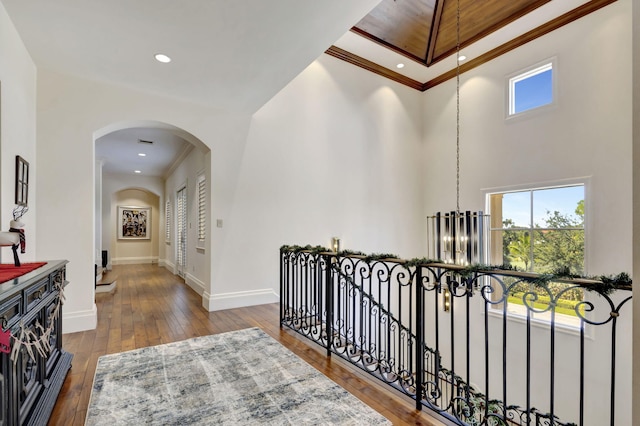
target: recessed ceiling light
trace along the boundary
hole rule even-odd
[[[459,61],[463,61],[467,59],[468,58],[464,55],[459,55],[458,60]]]
[[[155,59],[160,62],[163,63],[167,63],[171,62],[171,58],[164,54],[160,53],[159,53],[155,55]]]
[[[134,173],[139,174],[143,173],[139,170],[135,170]]]
[[[143,157],[147,156],[146,155],[145,153],[138,153],[138,156]]]
[[[395,66],[399,69],[400,69],[404,68],[405,64],[403,63],[399,63]]]

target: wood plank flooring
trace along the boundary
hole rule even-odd
[[[274,304],[212,312],[207,312],[201,305],[201,297],[176,276],[156,265],[125,265],[114,267],[117,278],[117,287],[113,293],[96,293],[96,303],[98,311],[98,324],[95,330],[63,335],[63,347],[74,355],[72,368],[65,381],[48,425],[83,425],[89,401],[97,360],[103,355],[202,336],[253,327],[259,327],[300,357],[397,425],[427,425],[434,426],[442,424],[429,416],[426,411],[420,412],[415,410],[413,401],[393,390],[375,382],[358,369],[341,360],[336,356],[327,358],[322,348],[286,329],[280,329],[278,305]],[[72,292],[74,283],[70,283],[67,291]]]

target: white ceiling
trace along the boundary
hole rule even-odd
[[[377,5],[380,0],[321,0],[183,0],[1,0],[37,67],[85,78],[134,88],[138,90],[236,112],[252,114],[277,93],[355,23]],[[107,173],[133,173],[133,169],[141,169],[144,175],[162,175],[181,150],[175,137],[168,131],[157,132],[151,137],[156,143],[153,147],[154,155],[141,159],[137,155],[139,134],[151,131],[145,128],[103,137],[96,146],[96,154],[105,164],[103,171]],[[159,51],[173,58],[170,64],[161,64],[153,58]]]
[[[380,0],[267,0],[26,0],[1,0],[37,66],[44,68],[93,80],[103,81],[233,111],[253,113],[290,81],[377,4]],[[168,64],[160,64],[153,57],[158,52],[166,53],[174,60]]]
[[[95,152],[96,159],[102,162],[104,174],[127,174],[134,175],[136,170],[140,170],[142,176],[161,177],[167,177],[176,165],[175,163],[185,157],[194,147],[188,142],[164,129],[152,128],[133,128],[115,131],[96,139]],[[140,142],[140,140],[154,143],[151,144]]]
[[[332,44],[419,81],[424,82],[453,68],[456,63],[445,60],[428,69],[353,33],[348,30],[378,4],[379,0],[189,0],[1,0],[38,68],[133,88],[139,90],[240,113],[253,114]],[[105,162],[105,173],[131,173],[135,169],[143,169],[143,175],[158,176],[165,174],[184,146],[170,132],[147,129],[131,129],[101,138],[96,147],[96,155]],[[464,50],[470,59],[589,0],[555,0]],[[146,157],[142,163],[137,156],[139,138],[155,140],[154,155]],[[168,64],[158,63],[153,57],[160,51],[174,59]],[[407,64],[402,71],[394,67],[399,61]],[[140,136],[150,132],[152,136]]]

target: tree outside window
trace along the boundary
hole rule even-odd
[[[585,272],[584,263],[585,231],[584,185],[560,187],[531,189],[531,190],[490,194],[489,199],[491,215],[491,249],[492,263],[507,265],[525,271],[540,273],[555,273],[561,270],[582,276]],[[562,294],[556,313],[575,316],[575,304],[583,299],[582,289],[574,289]],[[513,289],[517,293],[509,298],[509,304],[522,304],[520,293],[533,290],[543,298],[547,295],[526,284],[521,284]],[[567,288],[566,284],[550,283],[550,289],[554,295]],[[516,305],[513,310],[519,311]]]

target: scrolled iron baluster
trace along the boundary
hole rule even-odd
[[[522,299],[524,306],[530,311],[534,313],[542,313],[551,311],[555,311],[557,305],[558,297],[554,295],[550,288],[546,285],[537,284],[535,288],[524,292]],[[537,292],[541,289],[544,291],[549,300],[548,302],[543,302],[539,293]],[[536,308],[536,303],[545,305],[545,308]],[[510,294],[513,287],[515,286],[510,286]]]
[[[378,370],[380,375],[379,378],[386,383],[389,383],[388,376],[391,371],[391,367],[388,362],[387,355],[384,351],[380,351],[380,356],[378,362]]]
[[[406,369],[400,369],[398,373],[398,377],[399,385],[403,390],[406,394],[410,395],[415,394],[415,379],[414,374],[410,371]]]
[[[515,285],[519,283],[519,280],[509,285],[501,278],[495,274],[487,273],[478,273],[475,279],[478,284],[477,285],[481,295],[486,303],[493,305],[498,305],[506,302],[511,288]],[[492,295],[496,292],[496,285],[501,291],[501,295],[499,299],[492,299]],[[485,283],[480,284],[481,280]]]
[[[606,295],[599,293],[595,293],[605,300],[608,306],[608,312],[606,312],[607,317],[601,321],[596,321],[588,318],[581,313],[581,308],[584,308],[585,315],[588,312],[595,312],[596,306],[590,301],[584,300],[578,303],[575,308],[577,316],[587,324],[596,325],[603,325],[619,317],[621,308],[632,299],[632,296],[627,297],[616,306],[612,299]]]
[[[377,359],[373,355],[373,351],[370,345],[367,351],[363,351],[361,358],[361,362],[364,369],[369,372],[374,371],[378,368],[378,363]]]
[[[407,270],[404,266],[405,265],[397,264],[390,269],[390,275],[395,277],[395,281],[401,286],[404,287],[412,285],[414,282],[415,274],[415,270],[412,272]]]
[[[448,287],[453,297],[472,297],[478,289],[485,303],[483,309],[508,302],[508,297],[522,284],[530,285],[533,276],[527,273],[503,271],[478,271],[469,276],[459,273],[461,267],[437,264],[406,267],[400,262],[380,260],[373,261],[369,264],[357,256],[340,256],[332,265],[336,295],[332,300],[340,314],[332,319],[336,326],[336,353],[402,392],[418,399],[425,399],[425,405],[453,419],[457,413],[459,423],[490,425],[496,424],[526,424],[538,421],[554,426],[563,425],[559,420],[544,415],[527,405],[528,411],[515,406],[505,406],[471,391],[469,386],[452,372],[444,369],[438,360],[434,362],[437,352],[428,349],[417,351],[412,323],[404,322],[403,309],[412,305],[405,296],[416,297]],[[595,293],[600,299],[579,301],[575,308],[576,317],[584,324],[602,325],[620,319],[621,309],[630,297],[620,303],[611,301],[606,295]],[[554,285],[550,286],[540,283],[535,292],[530,288],[520,293],[524,307],[532,312],[554,312],[560,298],[576,286],[570,286],[559,292]],[[413,361],[406,355],[410,352],[426,360],[423,369],[426,380],[420,379],[426,384],[418,395]],[[303,307],[321,320],[327,321],[326,312],[319,307],[311,304]],[[308,257],[299,261],[307,268],[323,268]],[[416,289],[406,293],[402,287],[416,284]],[[549,295],[548,300],[541,300],[540,294]],[[478,409],[488,405],[488,412]],[[407,314],[415,321],[412,311]],[[508,311],[501,309],[506,318]],[[438,308],[434,303],[429,309]],[[310,334],[317,334],[316,328]],[[502,409],[494,410],[499,405]]]
[[[462,280],[452,278],[460,276],[456,274],[451,274],[453,275],[448,275],[447,283],[447,287],[450,292],[452,297],[456,297],[460,298],[468,296],[469,292],[468,287],[467,280],[462,281]]]
[[[437,281],[433,275],[431,268],[427,267],[419,266],[418,267],[422,268],[422,274],[420,282],[415,283],[426,291],[434,291],[437,286]]]
[[[375,262],[372,268],[372,272],[376,269],[376,275],[379,282],[384,283],[390,284],[390,280],[392,275],[391,270],[387,264],[383,262]]]
[[[440,387],[437,382],[437,377],[436,380],[429,380],[425,381],[424,386],[424,393],[423,399],[428,402],[429,405],[433,408],[438,408],[438,401],[442,396],[442,392]]]
[[[427,271],[427,275],[423,273],[423,277],[431,276],[433,280],[426,280],[432,285],[428,286],[424,286],[424,290],[429,291],[435,291],[439,290],[443,277],[447,275],[448,271],[442,268],[438,267],[427,266],[423,266],[423,271]]]
[[[452,412],[454,416],[461,424],[468,425],[478,425],[483,423],[477,417],[478,414],[482,414],[482,410],[477,407],[474,398],[463,396],[456,396],[452,398]]]
[[[357,264],[354,263],[354,259],[347,257],[342,257],[339,261],[335,266],[340,274],[340,275],[345,276],[349,276],[353,277],[356,269]]]
[[[354,281],[355,282],[356,273],[360,280],[370,279],[372,275],[372,267],[371,263],[367,263],[360,259],[350,258],[347,267],[343,270],[346,272],[349,265],[351,266],[351,270],[353,275]]]

